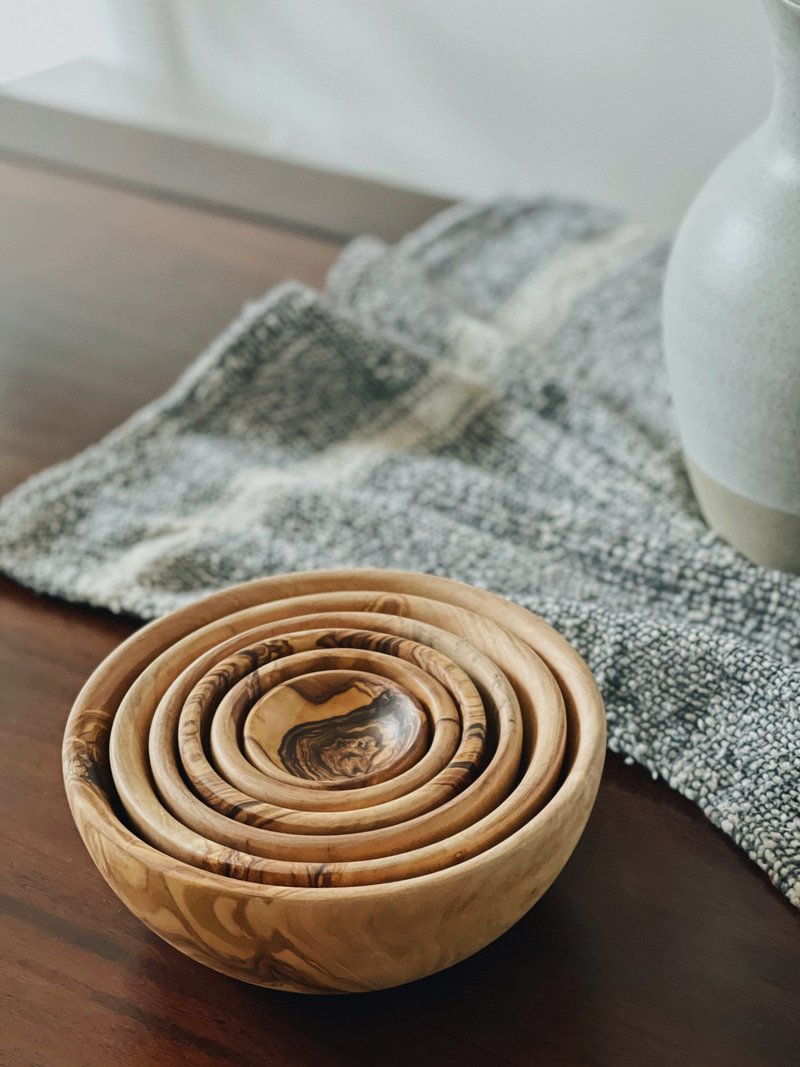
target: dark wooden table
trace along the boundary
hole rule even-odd
[[[127,912],[100,880],[72,825],[61,783],[59,749],[66,713],[81,683],[102,657],[135,628],[137,621],[45,599],[1,578],[0,782],[2,857],[0,868],[0,1063],[9,1067],[104,1067],[108,1065],[464,1065],[751,1065],[800,1065],[800,923],[797,915],[754,866],[688,802],[610,754],[596,808],[572,861],[544,899],[509,934],[468,962],[410,987],[360,997],[306,998],[244,986],[200,967],[156,939]],[[72,455],[162,390],[246,300],[289,276],[319,285],[337,250],[333,243],[10,163],[0,165],[0,491],[5,491],[44,466]]]

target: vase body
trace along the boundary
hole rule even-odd
[[[698,502],[709,524],[752,561],[800,573],[800,0],[764,0],[775,42],[776,81],[773,107],[764,125],[722,162],[695,199],[676,237],[665,280],[663,317],[666,360],[687,467]]]

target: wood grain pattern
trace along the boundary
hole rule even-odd
[[[130,818],[149,843],[177,859],[212,870],[233,870],[238,877],[294,885],[320,881],[327,885],[353,885],[435,871],[448,861],[434,843],[459,829],[464,831],[458,850],[469,856],[501,839],[536,812],[552,791],[560,770],[565,739],[563,698],[556,681],[532,649],[493,621],[456,606],[409,595],[385,597],[369,591],[339,592],[335,589],[286,598],[285,593],[310,587],[293,578],[285,583],[271,580],[277,599],[236,613],[239,624],[224,616],[182,637],[186,616],[162,620],[163,630],[180,638],[153,659],[145,652],[142,670],[113,713],[110,751],[115,787]],[[486,709],[497,708],[497,747],[480,779],[472,782],[478,759],[458,760],[409,799],[411,803],[423,802],[422,813],[394,827],[395,813],[406,811],[409,801],[401,797],[378,811],[356,811],[349,816],[348,829],[372,831],[369,841],[359,833],[295,841],[276,832],[278,814],[289,831],[296,821],[291,813],[275,811],[268,828],[244,831],[212,810],[203,810],[185,787],[177,764],[168,768],[169,783],[161,780],[158,761],[171,761],[175,745],[158,730],[159,745],[152,745],[153,706],[176,673],[185,684],[205,672],[217,656],[242,640],[229,637],[233,625],[250,626],[269,617],[281,633],[217,663],[205,682],[216,690],[263,660],[303,647],[294,667],[272,662],[257,671],[306,670],[312,661],[325,668],[341,662],[347,648],[338,648],[327,662],[315,645],[333,640],[344,646],[375,647],[414,657],[464,692],[465,728],[457,754],[483,748],[483,736],[472,733],[482,706],[473,707],[474,685],[459,667],[441,659],[442,649],[468,664],[487,699]],[[223,778],[203,754],[199,737],[185,768],[196,788],[213,809],[217,798],[231,799],[225,779],[233,777],[241,791],[231,795],[238,813],[249,808],[252,795],[268,802],[274,789],[242,762],[222,763]],[[307,632],[285,633],[304,624],[294,613],[313,606],[371,607],[367,614],[332,615],[333,620],[363,622],[369,629],[348,631],[319,630],[323,615],[306,616]],[[518,758],[525,737],[520,737],[520,704],[528,736],[537,739],[528,749],[519,795],[500,803],[517,772]],[[185,821],[174,818],[150,789],[151,772],[173,808],[181,794]],[[413,872],[401,851],[416,844]],[[135,643],[119,652],[135,662],[139,656]],[[471,782],[458,797],[452,796],[458,777]],[[199,651],[204,653],[194,671],[182,673]],[[235,603],[235,594],[225,594],[216,604]],[[428,624],[442,621],[462,636]],[[98,702],[84,695],[84,706],[94,710]],[[379,859],[369,855],[374,843],[380,843]],[[301,857],[324,867],[297,865]],[[228,639],[215,651],[215,643],[222,634]],[[181,734],[178,746],[185,751],[185,738]],[[408,636],[430,642],[427,648]],[[110,678],[119,667],[108,664]],[[246,628],[249,638],[261,631]],[[472,634],[475,648],[463,639]],[[386,606],[400,615],[384,614]],[[205,693],[202,681],[194,688]]]
[[[473,953],[516,921],[550,885],[574,847],[593,803],[605,749],[604,715],[595,685],[576,653],[539,618],[491,594],[439,578],[400,572],[355,570],[279,576],[231,588],[152,623],[109,657],[86,683],[70,715],[64,742],[64,777],[73,814],[92,857],[117,893],[150,927],[196,959],[243,980],[304,992],[369,990],[419,978]],[[430,667],[441,683],[465,668],[485,700],[490,734],[462,716],[463,735],[491,748],[484,769],[469,763],[470,784],[423,814],[387,826],[368,809],[356,811],[362,833],[309,836],[243,826],[209,809],[204,824],[176,819],[152,787],[148,740],[159,696],[187,679],[187,669],[200,654],[199,678],[189,692],[213,704],[235,740],[239,732],[229,713],[263,697],[265,675],[281,682],[318,670],[359,667],[346,659],[352,649],[375,651]],[[227,763],[211,727],[211,753],[221,777],[242,789],[260,785],[257,769],[243,782],[244,757]],[[346,629],[354,614],[334,616],[340,627],[321,626],[319,614],[302,615],[311,603],[323,611],[331,602],[373,609],[356,614],[365,629]],[[282,632],[253,644],[257,624],[281,619]],[[118,815],[117,797],[142,839],[134,839]],[[563,769],[565,712],[569,728],[567,762]],[[293,961],[291,974],[280,969],[287,950]],[[512,882],[499,897],[489,886],[502,886],[508,876]],[[267,887],[306,887],[295,895]],[[220,928],[225,899],[233,910]],[[163,749],[175,752],[175,738],[168,738]]]
[[[0,1060],[18,1067],[101,1067],[116,1062],[142,1067],[234,1065],[241,1067],[405,1066],[420,1049],[436,1067],[547,1064],[552,1067],[639,1067],[643,1061],[734,1067],[783,1067],[800,1059],[797,1007],[800,948],[796,914],[756,868],[687,801],[610,752],[593,816],[573,856],[553,887],[511,932],[471,959],[428,980],[365,998],[287,998],[218,977],[151,936],[98,879],[63,804],[58,760],[66,707],[91,669],[138,625],[131,620],[41,598],[0,578],[0,800],[5,816],[0,831],[5,862],[0,867],[0,988]],[[288,275],[318,283],[334,247],[145,198],[33,169],[0,163],[0,240],[5,253],[0,305],[0,487],[5,490],[49,462],[71,455],[163,389],[207,338],[234,314],[241,300]]]
[[[248,796],[225,782],[208,759],[203,742],[204,734],[214,732],[213,745],[224,750],[229,741],[234,748],[237,740],[236,725],[227,716],[209,716],[215,708],[196,687],[217,656],[236,651],[242,642],[237,636],[196,659],[162,697],[152,719],[148,744],[150,766],[161,795],[183,818],[192,819],[184,804],[179,762],[198,796],[218,811],[254,826],[280,826],[283,816],[291,816],[289,825],[301,833],[301,825],[309,832],[357,829],[358,819],[347,812],[398,798],[433,780],[447,790],[457,787],[469,775],[469,766],[451,766],[468,762],[475,741],[463,737],[454,701],[443,685],[416,665],[404,662],[401,669],[394,658],[367,649],[340,650],[334,662],[346,659],[350,666],[401,682],[431,714],[434,733],[427,753],[411,768],[389,781],[362,785],[355,789],[315,789],[324,783],[307,782],[303,790],[288,776],[283,782],[272,780],[266,803],[247,802]],[[483,724],[484,716],[480,696],[470,680],[452,666],[447,680],[472,719]],[[250,631],[247,639],[273,637],[277,627],[270,625]],[[337,812],[336,818],[303,820],[296,812]],[[133,721],[131,740],[144,737]],[[258,777],[253,783],[257,793],[265,783]],[[169,742],[178,731],[177,751]],[[411,808],[404,808],[404,818],[411,814]]]
[[[407,690],[368,672],[334,670],[308,674],[280,684],[254,704],[243,727],[243,750],[252,764],[266,773],[277,768],[303,780],[359,786],[392,778],[414,765],[427,749],[428,721],[425,711]]]

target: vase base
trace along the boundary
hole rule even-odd
[[[711,528],[754,563],[787,572],[800,574],[800,516],[785,511],[760,504],[725,487],[704,472],[686,456],[685,460],[691,483],[703,517]]]

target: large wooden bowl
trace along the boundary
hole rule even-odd
[[[456,963],[502,934],[534,904],[562,869],[583,830],[596,795],[606,746],[602,701],[589,671],[572,647],[538,617],[492,594],[438,577],[393,571],[344,570],[299,573],[255,581],[217,593],[146,626],[112,653],[85,684],[70,714],[62,750],[65,782],[73,817],[95,864],[117,895],[153,932],[201,963],[250,983],[307,993],[368,991],[409,982]]]

